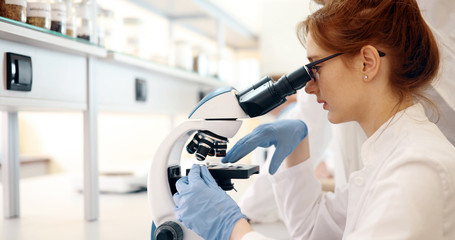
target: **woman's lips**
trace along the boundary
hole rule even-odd
[[[323,109],[327,110],[327,102],[326,102],[322,100],[317,100],[318,103],[322,103],[323,105]]]

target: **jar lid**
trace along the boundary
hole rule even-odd
[[[54,3],[52,4],[51,5],[51,17],[52,21],[59,21],[61,22],[66,21],[66,6],[62,3]]]
[[[24,7],[26,7],[27,3],[26,0],[5,0],[5,4],[18,5]]]
[[[51,7],[50,3],[36,2],[31,2],[27,4],[27,17],[39,17],[50,18],[51,8]]]
[[[51,9],[51,5],[50,3],[42,2],[30,2],[27,4],[27,8],[33,11],[36,10],[50,11]]]
[[[123,20],[124,24],[133,25],[142,25],[143,22],[142,19],[133,17],[125,17],[127,18],[123,18]]]
[[[102,8],[100,7],[98,10],[98,15],[103,17],[110,18],[114,18],[115,16],[115,15],[114,11],[108,9]]]
[[[52,3],[51,6],[51,10],[54,11],[62,11],[66,12],[66,8],[65,4],[61,3]]]

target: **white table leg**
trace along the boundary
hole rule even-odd
[[[15,218],[20,216],[20,196],[19,187],[20,171],[19,152],[18,129],[18,112],[2,112],[2,157],[2,174],[4,205],[4,218]]]
[[[88,89],[87,92],[87,109],[84,113],[84,181],[83,185],[84,199],[84,207],[85,209],[84,214],[86,221],[94,221],[98,219],[99,215],[99,183],[98,179],[99,175],[98,168],[98,153],[97,149],[98,141],[98,127],[97,129],[98,119],[97,99],[96,92],[96,79],[94,79],[94,59],[88,56],[87,61],[87,71],[88,69],[87,84]]]

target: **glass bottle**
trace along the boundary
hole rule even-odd
[[[98,28],[99,44],[103,46],[107,49],[116,51],[120,51],[124,48],[124,43],[122,43],[122,30],[123,26],[115,15],[114,11],[108,9],[98,8],[99,12],[97,20]]]
[[[44,28],[49,30],[50,29],[51,21],[51,7],[50,3],[46,2],[28,2],[27,7],[27,23],[35,26]]]
[[[51,5],[51,26],[50,30],[54,31],[59,33],[66,34],[66,25],[67,13],[66,6],[62,1],[58,0],[54,1]]]
[[[175,42],[175,67],[183,69],[189,71],[193,70],[193,57],[192,48],[190,44],[186,41],[180,40]]]
[[[77,38],[85,39],[85,40],[89,41],[91,40],[92,28],[92,22],[90,12],[90,1],[86,0],[82,0],[82,1],[76,4],[77,20]]]
[[[7,18],[18,21],[25,22],[26,22],[26,8],[27,4],[26,0],[0,0],[0,15]]]
[[[144,43],[145,45],[143,23],[142,19],[133,17],[128,17],[123,19],[124,28],[125,32],[126,44],[124,50],[125,53],[130,54],[134,56],[145,58],[146,54],[144,51]]]

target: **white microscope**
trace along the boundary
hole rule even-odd
[[[304,66],[290,74],[283,76],[277,81],[267,76],[251,87],[239,93],[234,88],[222,88],[212,92],[200,101],[187,120],[175,128],[164,140],[159,147],[152,162],[148,177],[148,197],[151,208],[153,222],[151,235],[151,239],[162,240],[196,240],[202,238],[179,222],[176,218],[174,212],[175,205],[172,197],[175,192],[175,183],[180,177],[180,163],[181,153],[185,143],[194,132],[197,132],[186,148],[188,152],[195,153],[196,159],[203,161],[207,155],[214,155],[218,157],[225,156],[228,139],[236,134],[242,123],[240,119],[261,116],[285,102],[287,96],[295,94],[298,89],[303,88],[311,78],[308,66]],[[251,175],[259,172],[259,167],[254,165],[237,165],[221,168],[214,165],[208,167],[210,172],[222,189],[230,191],[233,187],[230,180],[234,178],[247,178]]]

